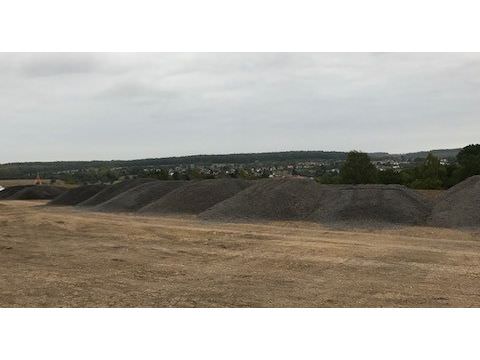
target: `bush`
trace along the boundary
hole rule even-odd
[[[476,175],[480,175],[480,143],[475,145],[469,145],[465,147],[461,150],[457,156],[457,161],[461,168],[461,174],[464,179],[468,177]]]
[[[402,177],[400,173],[392,169],[387,169],[383,171],[378,171],[377,179],[380,184],[401,184],[402,182]]]
[[[341,169],[340,174],[342,182],[348,184],[364,184],[375,183],[376,181],[377,170],[366,153],[356,151],[352,151],[348,153],[347,158],[344,164]]]

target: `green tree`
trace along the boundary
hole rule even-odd
[[[407,186],[411,186],[411,184],[415,181],[416,177],[416,172],[417,174],[416,168],[408,168],[410,169],[405,169],[400,172],[400,184]]]
[[[338,173],[326,172],[322,175],[315,178],[316,181],[322,184],[339,184],[342,182],[341,179],[340,175]]]
[[[102,179],[104,180],[102,181],[112,184],[117,180],[118,180],[118,176],[112,171],[111,170],[107,170],[103,175]]]
[[[251,176],[248,171],[244,169],[240,169],[239,173],[239,177],[243,179],[251,179]]]
[[[199,169],[195,168],[187,171],[187,176],[189,180],[194,180],[203,179],[203,176]]]
[[[375,183],[376,181],[377,170],[366,153],[356,151],[352,151],[348,153],[347,158],[344,164],[341,169],[340,174],[343,183],[352,184],[364,184]]]
[[[441,167],[440,160],[435,156],[431,153],[429,153],[423,165],[423,175],[425,178],[429,178],[438,179],[440,176],[440,171]]]
[[[456,164],[450,164],[445,167],[446,171],[446,175],[444,179],[443,180],[443,187],[445,188],[449,188],[455,185],[463,180],[462,168]]]
[[[383,171],[378,171],[378,182],[382,184],[400,184],[402,183],[402,179],[400,173],[392,169],[387,169]]]
[[[415,188],[428,189],[441,189],[443,184],[442,179],[446,177],[446,171],[445,167],[440,164],[440,160],[431,153],[430,152],[422,165],[416,169],[416,178],[411,185],[411,186]]]
[[[461,171],[463,179],[472,176],[476,175],[480,175],[480,144],[476,144],[474,145],[469,145],[465,147],[458,153],[457,157],[457,161],[461,167]]]

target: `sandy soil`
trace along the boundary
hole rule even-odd
[[[4,187],[8,187],[20,185],[34,185],[35,180],[33,179],[14,179],[4,180],[0,179],[0,185]],[[53,185],[58,186],[66,187],[70,188],[77,187],[76,185],[66,184],[64,181],[60,180],[56,180],[55,184]],[[49,185],[50,183],[50,179],[42,179],[43,184]]]
[[[42,202],[2,201],[0,205],[0,306],[5,307],[323,307],[459,307],[480,306],[480,233],[422,227],[404,227],[395,229],[342,231],[307,223],[226,224],[203,222],[192,217],[150,217],[84,212],[68,208],[43,207]]]

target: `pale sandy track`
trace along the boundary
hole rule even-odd
[[[405,227],[388,230],[357,230],[342,231],[308,223],[225,224],[203,222],[191,217],[145,217],[94,213],[66,208],[52,208],[41,206],[42,202],[2,201],[0,205],[0,306],[118,306],[122,307],[207,306],[303,307],[308,306],[480,306],[480,236],[478,232],[420,227]]]

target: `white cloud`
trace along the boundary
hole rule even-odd
[[[315,149],[402,152],[441,147],[454,147],[478,141],[480,107],[479,54],[391,53],[374,54],[356,53],[224,53],[178,54],[174,53],[94,54],[47,54],[0,54],[0,141],[4,150],[0,154],[0,162],[38,160],[136,158],[203,153],[217,153]]]

